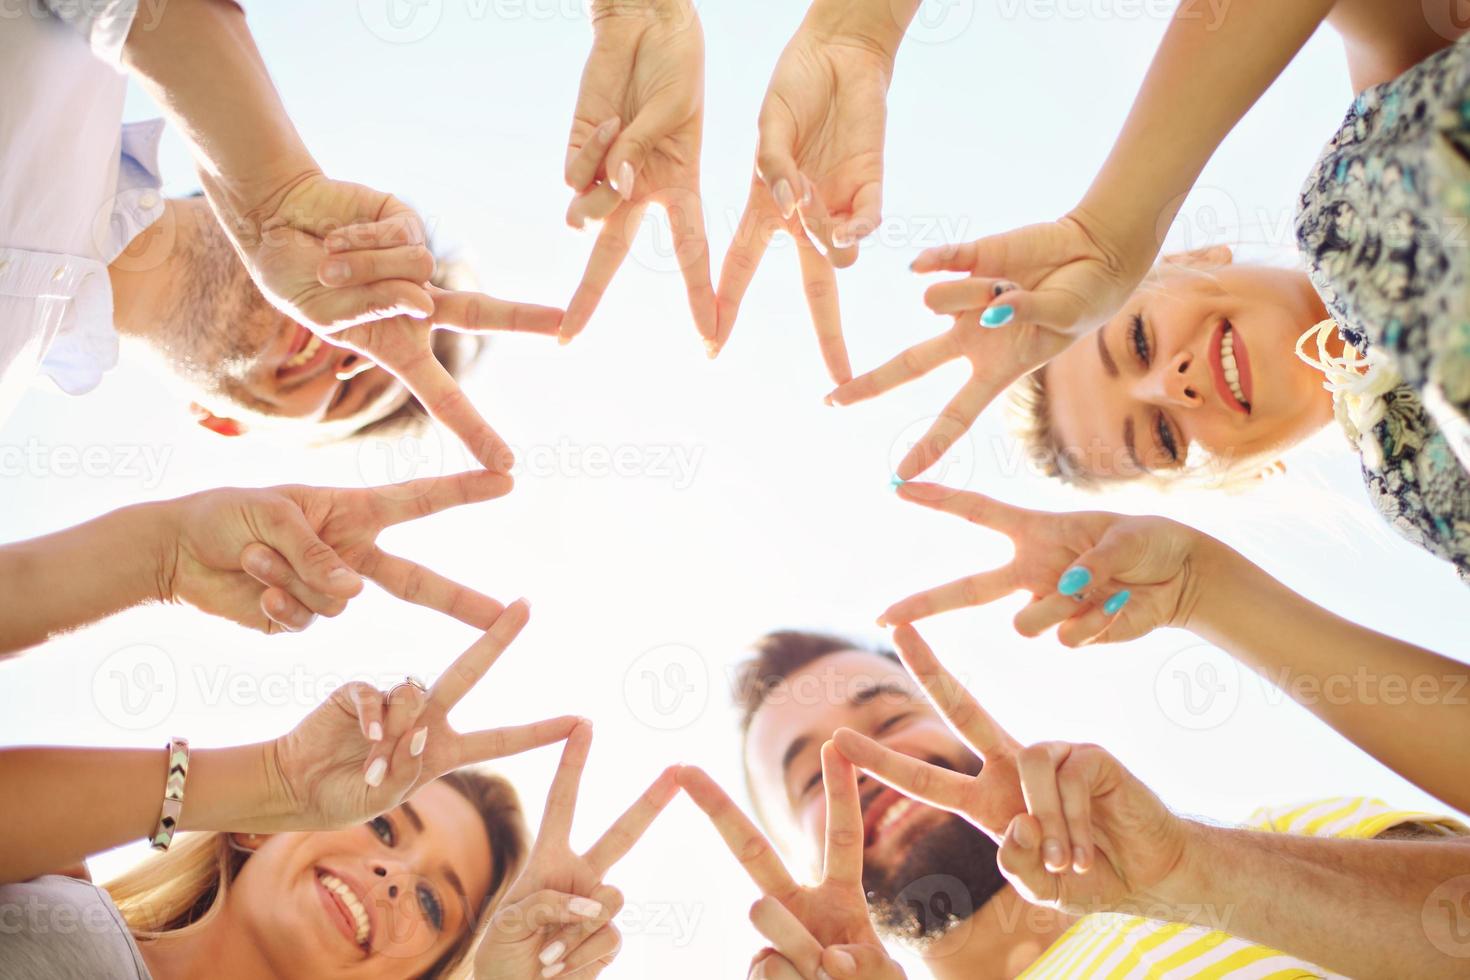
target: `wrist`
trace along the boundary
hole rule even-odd
[[[1179,858],[1173,869],[1158,882],[1150,899],[1163,905],[1164,909],[1149,913],[1153,917],[1209,926],[1211,885],[1214,870],[1220,860],[1220,829],[1184,818],[1177,818],[1181,826],[1183,844]]]
[[[1194,530],[1196,537],[1187,562],[1185,580],[1172,625],[1201,635],[1209,632],[1222,613],[1228,615],[1231,604],[1219,585],[1230,581],[1240,571],[1234,567],[1242,560],[1236,552],[1217,539]]]
[[[917,10],[919,0],[814,0],[803,23],[803,28],[814,31],[826,40],[857,44],[882,56],[892,65],[907,29]]]
[[[236,746],[192,750],[189,775],[186,783],[180,829],[224,832],[247,831],[259,832],[286,829],[280,822],[290,814],[280,794],[271,760],[273,742],[265,742]]]

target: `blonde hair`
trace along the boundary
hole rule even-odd
[[[226,893],[250,854],[233,846],[227,832],[180,835],[169,851],[153,856],[104,885],[134,937],[141,942],[202,928],[220,913]],[[467,980],[472,974],[472,954],[489,922],[489,914],[523,866],[531,837],[518,797],[510,782],[497,774],[466,768],[440,777],[473,805],[482,818],[491,846],[493,866],[487,898],[475,918],[477,925],[465,933],[444,956],[420,976],[432,980]]]

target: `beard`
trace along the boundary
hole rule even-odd
[[[998,845],[965,818],[941,811],[941,816],[931,829],[914,834],[896,860],[881,866],[865,861],[862,879],[874,928],[883,936],[920,951],[972,917],[989,899],[1008,884],[997,864]],[[980,761],[964,767],[972,776],[980,771]]]

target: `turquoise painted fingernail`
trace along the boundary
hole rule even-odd
[[[1005,325],[1012,321],[1015,312],[1013,307],[1008,304],[987,309],[980,318],[980,324],[988,328],[997,328]]]
[[[906,484],[907,481],[895,475],[890,480],[890,488],[896,491]]]
[[[1131,591],[1125,589],[1109,598],[1104,605],[1104,612],[1109,615],[1114,615],[1124,608],[1131,597]]]
[[[1078,594],[1092,582],[1092,575],[1087,568],[1079,566],[1074,566],[1063,573],[1058,582],[1057,587],[1060,594],[1067,596],[1072,596]]]

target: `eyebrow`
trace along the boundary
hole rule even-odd
[[[452,889],[460,896],[467,898],[468,894],[460,878],[450,865],[444,864],[440,868]],[[424,830],[424,823],[416,809],[411,803],[405,802],[399,808],[414,827],[416,834],[422,834]]]
[[[1107,348],[1104,336],[1106,324],[1096,330],[1096,338],[1099,356],[1105,370],[1109,376],[1115,378],[1119,376],[1119,368]]]
[[[852,707],[862,707],[868,705],[881,696],[889,694],[905,696],[912,699],[914,693],[898,682],[888,681],[869,686],[853,693],[847,700],[847,704]],[[784,780],[789,776],[789,770],[796,757],[814,742],[814,738],[809,735],[803,735],[796,738],[788,747],[782,757],[781,766]]]

